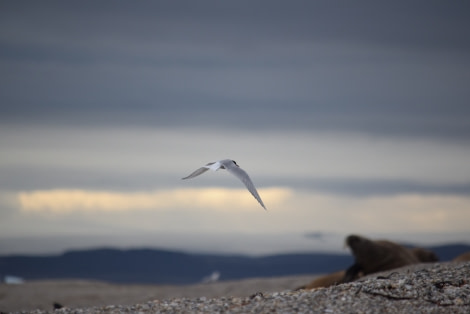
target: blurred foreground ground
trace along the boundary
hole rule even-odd
[[[307,283],[316,277],[316,275],[293,276],[270,278],[257,278],[234,281],[224,281],[206,284],[186,285],[120,285],[94,281],[73,280],[33,281],[15,285],[0,284],[0,312],[4,312],[39,309],[52,311],[54,301],[70,308],[100,306],[111,304],[122,305],[129,305],[153,300],[186,297],[219,297],[224,296],[245,297],[260,291],[265,292],[271,292],[287,290],[291,290]]]

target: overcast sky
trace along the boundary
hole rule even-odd
[[[180,249],[259,254],[325,248],[325,243],[340,250],[344,236],[351,233],[417,242],[470,241],[470,85],[470,4],[466,1],[235,1],[159,1],[147,2],[101,1],[1,1],[0,14],[0,253],[58,251],[66,248],[107,245],[171,247]],[[179,180],[207,162],[231,157],[249,173],[269,211],[265,212],[236,178],[220,170],[188,181]],[[331,242],[303,236],[316,231],[332,237],[337,242]]]

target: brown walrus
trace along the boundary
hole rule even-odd
[[[350,247],[355,258],[355,263],[347,269],[342,282],[349,282],[357,279],[360,272],[366,275],[377,272],[384,271],[413,264],[436,261],[437,257],[434,253],[425,249],[409,249],[391,241],[383,240],[372,240],[356,235],[351,235],[346,238],[346,244]]]
[[[455,262],[463,262],[470,261],[470,252],[465,252],[467,253],[464,253],[456,257],[451,261]]]
[[[341,283],[346,273],[345,269],[336,272],[321,276],[318,277],[305,286],[302,286],[296,289],[297,290],[303,289],[308,290],[323,287],[327,287]],[[414,254],[419,261],[423,263],[432,262],[436,262],[439,260],[436,254],[428,249],[420,248],[412,248],[408,250],[410,250],[412,254]],[[358,279],[364,275],[360,272],[355,279]],[[468,258],[470,258],[470,251],[468,254]]]
[[[307,285],[296,288],[295,290],[299,290],[303,289],[308,290],[316,288],[325,287],[327,287],[341,283],[344,276],[346,272],[344,269],[340,271],[321,276],[318,277],[312,281],[308,284]]]
[[[439,259],[435,253],[430,250],[422,248],[413,248],[409,249],[395,243],[384,240],[373,241],[366,238],[355,235],[351,235],[346,238],[346,242],[351,248],[356,259],[355,263],[345,271],[343,270],[318,277],[306,285],[297,288],[294,290],[307,289],[311,289],[323,287],[327,287],[341,283],[352,281],[371,273],[388,270],[412,264],[433,262],[437,262]],[[470,251],[468,257],[470,259]]]
[[[432,251],[427,249],[421,248],[410,248],[411,252],[417,257],[420,262],[424,263],[435,262],[439,261],[439,259],[437,255]]]

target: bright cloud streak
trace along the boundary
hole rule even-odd
[[[251,208],[259,205],[256,200],[244,189],[204,188],[199,189],[186,189],[160,190],[148,192],[120,192],[58,189],[50,190],[41,190],[30,192],[22,192],[18,194],[18,199],[21,209],[28,212],[40,212],[45,211],[57,213],[76,211],[117,211],[162,209],[177,208],[230,209],[234,208],[238,209]],[[292,194],[291,190],[286,188],[268,188],[258,190],[266,203],[274,205],[285,202]]]
[[[258,214],[264,212],[254,198],[245,189],[232,189],[214,188],[159,190],[147,192],[130,192],[79,190],[42,190],[18,193],[17,197],[19,206],[23,213],[35,213],[41,215],[56,214],[66,220],[69,215],[80,212],[92,214],[91,221],[104,220],[109,227],[115,219],[121,230],[167,230],[169,226],[176,225],[170,221],[178,221],[178,229],[193,232],[204,232],[208,230],[215,232],[259,232],[261,227],[263,232],[274,233],[308,232],[314,230],[327,230],[339,233],[349,232],[366,234],[376,232],[458,232],[467,231],[470,218],[470,197],[453,195],[430,195],[408,194],[374,197],[353,197],[303,192],[279,187],[259,190],[268,208],[268,216]],[[141,210],[139,215],[133,215],[132,210]],[[187,218],[183,221],[180,219],[182,215]]]

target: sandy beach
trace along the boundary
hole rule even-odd
[[[212,298],[225,296],[246,297],[258,292],[270,292],[291,290],[307,283],[316,277],[316,275],[293,276],[270,278],[256,278],[234,281],[223,281],[205,284],[183,285],[120,285],[97,281],[71,280],[32,281],[14,285],[0,284],[0,312],[43,310],[52,310],[54,301],[70,308],[101,306],[112,304],[119,305],[130,305],[155,300],[178,298],[185,298],[205,297]]]

